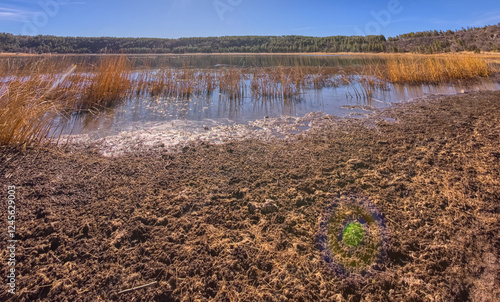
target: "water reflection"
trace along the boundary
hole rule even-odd
[[[240,67],[263,67],[286,66],[303,66],[326,67],[343,67],[358,66],[370,63],[385,61],[386,59],[381,57],[373,56],[333,55],[262,55],[255,54],[246,55],[232,55],[126,55],[135,68],[149,68],[154,69],[162,67],[186,68],[215,68],[231,66]],[[18,66],[21,70],[30,64],[36,64],[45,63],[52,65],[70,66],[75,63],[78,67],[92,66],[96,64],[105,57],[111,55],[59,55],[57,56],[15,57],[0,57],[0,63],[4,63],[10,66]]]
[[[229,121],[244,124],[267,117],[276,117],[285,116],[300,117],[312,112],[322,112],[340,117],[365,115],[374,109],[388,106],[392,103],[404,101],[430,94],[456,94],[462,91],[487,90],[499,90],[500,84],[491,80],[485,80],[472,86],[452,85],[389,85],[389,90],[374,90],[371,98],[355,98],[355,91],[363,91],[359,83],[319,89],[306,89],[297,98],[266,98],[253,96],[250,91],[241,98],[231,98],[217,90],[207,95],[193,95],[188,98],[154,97],[136,96],[122,102],[114,108],[105,109],[98,114],[75,114],[71,116],[64,134],[90,134],[95,137],[111,135],[130,128],[132,124],[138,127],[153,122],[174,123],[180,120],[189,121],[207,121],[225,123]],[[376,61],[381,62],[382,58],[374,56],[363,57],[334,55],[328,56],[268,55],[137,55],[128,57],[137,69],[166,67],[185,68],[191,67],[202,68],[219,68],[223,66],[254,67],[287,66],[354,67]],[[64,66],[65,62],[82,66],[91,66],[100,60],[103,56],[57,56],[41,58],[47,62]],[[21,58],[0,58],[0,60],[7,60],[12,65],[25,66],[35,61],[40,61],[40,57],[23,57]]]
[[[334,88],[313,89],[307,90],[297,98],[263,98],[248,96],[241,98],[232,99],[217,91],[209,95],[195,96],[189,98],[179,98],[157,97],[153,98],[137,97],[129,99],[114,108],[105,110],[97,115],[87,114],[73,117],[71,121],[72,127],[66,133],[80,134],[88,133],[98,137],[115,134],[128,128],[131,123],[138,127],[153,122],[175,122],[180,120],[197,121],[209,120],[214,121],[231,121],[237,123],[245,124],[251,121],[271,117],[289,116],[296,117],[303,116],[310,112],[322,112],[340,117],[355,116],[364,116],[377,108],[388,107],[391,103],[404,101],[432,94],[440,94],[447,95],[459,93],[463,90],[500,90],[500,85],[492,81],[485,81],[476,85],[468,87],[449,85],[434,86],[430,85],[409,86],[399,85],[391,85],[389,90],[375,90],[372,98],[355,98],[348,97],[352,86],[342,86]]]

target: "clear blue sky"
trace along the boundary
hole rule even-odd
[[[436,29],[458,29],[462,27],[491,25],[500,23],[500,2],[496,0],[461,1],[457,0],[323,0],[313,1],[281,0],[108,0],[0,0],[0,31],[16,34],[46,34],[63,36],[159,37],[166,38],[237,35],[299,35],[320,36],[345,35],[383,34],[387,37],[409,32]]]

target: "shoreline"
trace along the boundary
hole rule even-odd
[[[0,53],[0,57],[34,57],[57,56],[119,56],[123,55],[128,56],[200,56],[204,55],[225,56],[223,55],[232,56],[239,56],[237,55],[247,56],[256,55],[254,56],[271,55],[278,55],[282,56],[287,55],[294,56],[292,55],[303,56],[403,56],[407,55],[428,56],[439,56],[462,55],[473,55],[481,57],[487,57],[500,58],[500,52],[483,52],[478,54],[473,52],[462,51],[464,52],[452,53],[420,54],[416,53],[366,53],[362,52],[356,53],[351,52],[323,53],[322,52],[316,53],[178,53],[168,53],[158,54],[152,53],[108,54],[88,54],[66,53],[46,53],[40,54],[18,53]]]
[[[61,141],[60,145],[66,145],[70,148],[77,150],[91,147],[105,157],[114,157],[129,154],[139,154],[143,152],[176,152],[191,144],[212,144],[217,145],[251,139],[260,140],[264,142],[271,142],[275,140],[292,140],[311,131],[321,127],[330,121],[346,121],[350,120],[363,121],[368,121],[372,119],[385,119],[384,113],[403,105],[410,105],[444,97],[451,97],[474,93],[488,92],[499,90],[487,90],[483,91],[464,91],[453,94],[430,94],[409,99],[403,101],[390,103],[389,107],[370,107],[369,113],[361,114],[355,114],[351,116],[337,116],[318,111],[310,112],[302,116],[291,116],[267,117],[243,123],[234,122],[228,119],[219,123],[215,120],[211,119],[197,121],[181,120],[158,122],[150,122],[147,127],[130,130],[122,130],[116,133],[92,139],[93,134],[89,133],[73,135],[64,135],[54,141]]]

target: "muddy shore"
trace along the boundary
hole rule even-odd
[[[222,144],[192,143],[176,152],[129,153],[115,158],[104,157],[92,148],[83,149],[39,148],[19,152],[3,146],[0,150],[0,187],[6,197],[8,186],[16,186],[16,295],[7,294],[6,278],[2,278],[0,301],[370,301],[499,301],[500,294],[500,95],[498,91],[465,94],[447,97],[433,97],[395,106],[366,119],[328,119],[307,132],[284,139],[265,141],[250,139]],[[382,215],[387,232],[387,256],[367,274],[339,274],[327,266],[318,246],[319,221],[323,211],[345,194],[369,199]],[[2,202],[1,227],[2,259],[7,259],[7,204]],[[274,204],[272,212],[257,210],[265,202]],[[2,275],[7,276],[7,265],[2,264]]]

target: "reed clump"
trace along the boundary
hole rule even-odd
[[[188,68],[178,69],[168,67],[153,71],[148,70],[139,72],[134,79],[133,86],[136,94],[141,95],[158,97],[162,96],[178,98],[188,98],[194,94],[198,95],[212,93],[217,86],[216,81],[216,77],[212,71],[191,69]]]
[[[80,109],[88,109],[96,107],[108,107],[117,101],[125,97],[133,86],[130,78],[131,64],[125,56],[121,56],[119,57],[109,57],[103,60],[92,74],[86,79],[88,85],[83,89],[80,105]]]
[[[30,144],[40,144],[46,139],[58,138],[65,125],[65,115],[93,108],[107,107],[128,94],[131,86],[129,67],[125,57],[113,57],[105,59],[95,67],[94,72],[86,73],[79,73],[76,66],[71,63],[69,68],[63,68],[58,64],[51,66],[45,61],[23,63],[12,67],[7,74],[4,73],[0,83],[0,145],[26,146]]]
[[[52,89],[53,85],[50,80],[38,76],[34,76],[27,79],[16,79],[5,85],[0,88],[0,145],[26,146],[32,144],[40,144],[44,138],[56,136],[56,129],[60,120],[64,107],[65,102],[62,98],[50,93]]]
[[[482,58],[471,55],[452,55],[435,57],[419,55],[411,55],[388,59],[384,66],[378,68],[375,73],[376,76],[392,83],[407,84],[436,84],[450,82],[458,80],[471,80],[492,75],[492,71],[485,60]]]
[[[220,92],[225,94],[231,99],[243,98],[246,88],[244,81],[246,77],[242,69],[230,68],[225,68],[218,71],[216,77],[217,77],[218,87]]]
[[[280,67],[254,68],[252,71],[251,82],[250,87],[253,94],[260,97],[268,97],[289,98],[294,97],[302,93],[303,89],[307,88],[308,82],[311,79],[301,66],[289,67],[278,66]]]

